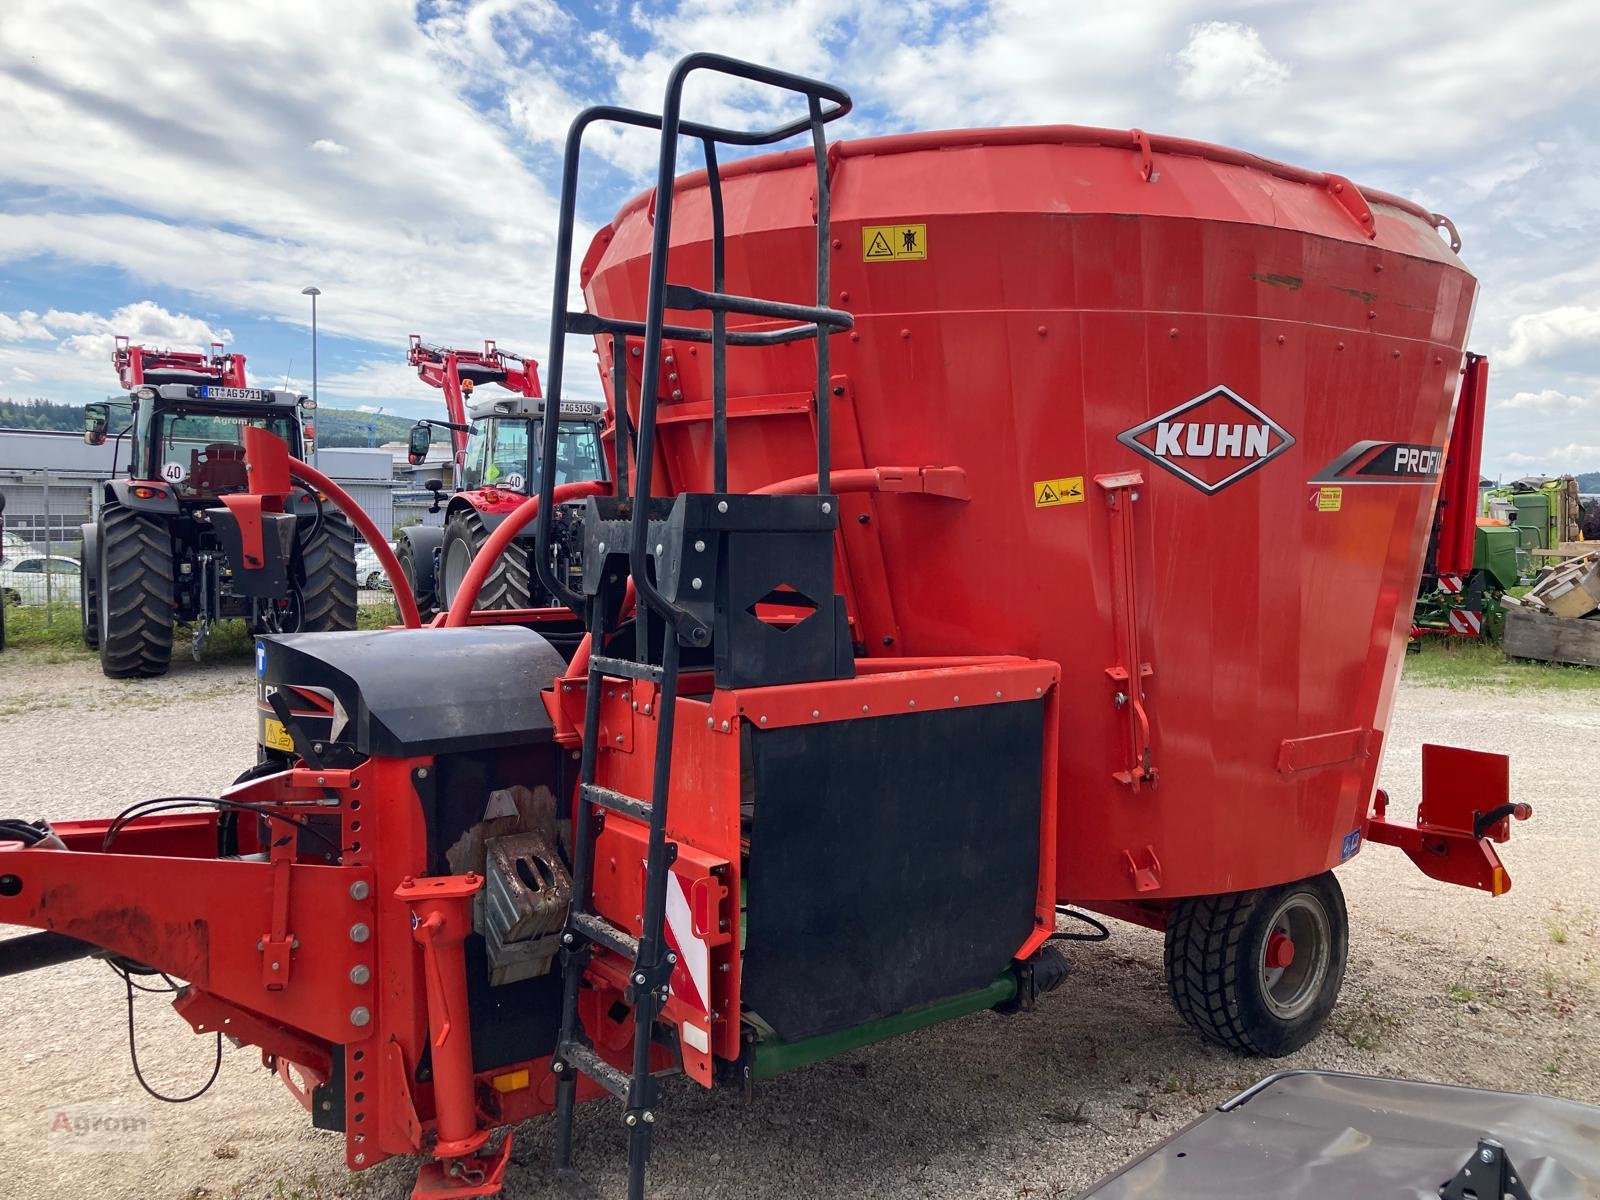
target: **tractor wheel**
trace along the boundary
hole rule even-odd
[[[445,529],[440,566],[440,594],[446,608],[452,604],[470,566],[488,538],[488,532],[480,515],[474,509],[464,508],[449,520]],[[491,568],[475,604],[477,609],[522,609],[530,606],[528,559],[526,551],[514,541]]]
[[[421,620],[427,623],[440,611],[435,566],[435,551],[440,546],[443,531],[437,527],[419,525],[401,529],[396,538],[395,551],[406,585],[413,595]]]
[[[83,545],[80,575],[80,610],[82,635],[86,646],[92,650],[98,650],[100,639],[98,564],[98,539],[96,525],[84,524],[80,528]]]
[[[174,569],[170,535],[163,522],[109,502],[102,509],[97,527],[98,645],[103,673],[112,678],[152,677],[165,674],[169,668],[173,642],[174,606]]]
[[[1270,888],[1179,900],[1172,910],[1166,932],[1164,960],[1170,996],[1179,1013],[1208,1039],[1245,1053],[1277,1058],[1302,1047],[1319,1033],[1338,997],[1344,974],[1348,941],[1348,918],[1340,886],[1330,871],[1311,878]]]
[[[303,548],[304,581],[301,591],[299,630],[309,632],[351,630],[356,627],[357,601],[354,531],[347,518],[329,508],[321,519],[320,527]]]

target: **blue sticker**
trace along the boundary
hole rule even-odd
[[[1340,862],[1346,861],[1355,855],[1360,849],[1362,835],[1359,827],[1345,836],[1342,843]]]
[[[264,642],[257,641],[255,651],[256,672],[259,677],[264,677],[266,665],[266,654]]]

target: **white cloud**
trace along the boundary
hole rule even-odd
[[[1592,410],[1600,417],[1600,395],[1583,396],[1570,394],[1551,387],[1537,392],[1521,391],[1498,401],[1492,406],[1497,410],[1511,410],[1520,409],[1542,414],[1557,413],[1580,413]]]
[[[25,310],[13,315],[0,312],[0,341],[6,342],[30,340],[48,340],[54,336],[35,312]]]
[[[1566,305],[1549,310],[1521,315],[1510,322],[1508,347],[1498,353],[1498,357],[1506,366],[1519,366],[1577,347],[1600,342],[1600,308],[1577,305]]]
[[[330,156],[344,156],[350,153],[349,147],[336,141],[325,138],[320,138],[309,144],[308,149],[317,153]]]
[[[8,0],[0,9],[0,106],[28,136],[8,138],[0,184],[71,195],[72,215],[31,210],[0,213],[0,261],[52,254],[77,265],[124,271],[139,285],[175,288],[217,306],[302,323],[308,314],[299,289],[313,279],[326,293],[318,315],[326,332],[389,341],[418,326],[469,338],[531,324],[544,303],[553,216],[549,193],[512,151],[503,132],[468,104],[418,26],[409,0],[379,0],[356,6],[297,2],[176,7],[151,0],[122,5],[115,20],[65,19],[51,0]],[[149,44],[201,44],[208,52],[168,59],[152,71]],[[506,284],[506,263],[520,263],[515,285]],[[317,171],[304,170],[307,146],[318,156]],[[353,145],[360,155],[325,151]]]
[[[1600,468],[1600,445],[1571,443],[1562,446],[1555,446],[1541,453],[1510,452],[1503,456],[1504,461],[1514,466],[1561,470],[1567,472],[1581,472]]]
[[[1253,95],[1275,89],[1289,79],[1289,68],[1274,58],[1266,49],[1257,30],[1250,26],[1235,22],[1212,21],[1192,28],[1189,42],[1175,55],[1180,71],[1178,92],[1184,99],[1199,102]]]

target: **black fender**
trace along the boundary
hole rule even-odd
[[[104,486],[104,500],[143,513],[167,516],[176,516],[180,514],[180,506],[175,493],[168,483],[158,480],[137,480],[126,478],[107,480]],[[135,494],[135,489],[149,490],[150,494],[142,497]]]
[[[402,540],[408,542],[412,549],[411,557],[416,575],[416,588],[426,594],[433,594],[437,586],[435,576],[436,561],[442,547],[444,532],[443,526],[411,525],[400,529],[395,537],[397,553]]]
[[[98,587],[99,558],[98,549],[98,523],[91,522],[79,525],[83,545],[81,561],[81,570],[90,591],[96,591]]]

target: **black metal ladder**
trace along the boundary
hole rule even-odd
[[[542,471],[534,563],[544,587],[584,618],[591,638],[574,840],[572,905],[562,937],[565,970],[561,1030],[552,1068],[556,1075],[557,1167],[570,1166],[578,1074],[588,1075],[624,1102],[624,1121],[629,1131],[628,1197],[642,1200],[658,1096],[650,1058],[676,957],[664,939],[667,884],[676,851],[666,832],[681,648],[709,646],[713,632],[703,604],[687,604],[652,566],[652,545],[662,526],[652,522],[651,483],[663,338],[709,343],[712,347],[714,490],[727,492],[727,346],[770,346],[808,338],[816,341],[819,496],[829,493],[829,402],[828,335],[851,328],[851,315],[827,306],[830,244],[825,124],[849,112],[851,99],[838,87],[718,55],[696,54],[680,60],[669,77],[661,116],[605,106],[581,112],[568,132],[560,206],[550,353],[547,359],[547,411],[559,411],[566,335],[610,336],[619,497],[627,498],[628,434],[626,345],[629,335],[644,338],[634,498],[617,513],[630,519],[625,569],[613,574],[604,561],[584,564],[584,596],[555,575],[550,551],[555,472]],[[602,121],[661,131],[647,303],[643,322],[568,310],[579,157],[585,129]],[[799,305],[724,293],[725,227],[716,146],[767,146],[808,133],[814,149],[817,178],[816,303]],[[608,680],[645,682],[657,687],[651,795],[632,797],[596,783],[601,706]],[[807,115],[773,129],[742,132],[680,120],[684,82],[696,71],[723,74],[805,97]],[[638,938],[592,909],[597,811],[646,823],[648,830],[644,903]],[[710,291],[667,283],[668,255],[680,135],[698,139],[704,156],[712,215],[712,278]],[[626,960],[634,1025],[632,1070],[626,1072],[599,1055],[583,1027],[578,1008],[587,966],[597,947]],[[628,581],[636,592],[635,659],[607,655],[607,623]],[[710,313],[710,328],[666,325],[668,308]],[[787,322],[774,328],[729,331],[729,313]],[[558,422],[544,422],[543,462],[556,461]],[[660,662],[649,662],[653,622],[660,627]]]

